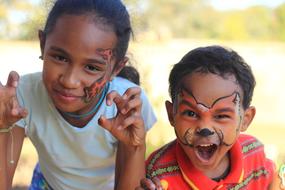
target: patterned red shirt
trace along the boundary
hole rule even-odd
[[[207,177],[200,171],[195,168],[184,152],[180,145],[176,140],[164,146],[151,154],[146,163],[147,178],[158,177],[163,184],[167,186],[167,190],[243,190],[267,190],[272,180],[275,169],[275,166],[273,162],[265,157],[264,148],[263,144],[253,137],[248,135],[241,134],[237,141],[230,150],[231,169],[226,178],[217,182]]]

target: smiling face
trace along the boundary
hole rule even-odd
[[[255,113],[255,109],[252,107],[244,110],[242,106],[242,91],[233,76],[229,76],[225,79],[217,75],[209,73],[201,73],[195,72],[190,75],[186,75],[182,80],[181,89],[174,104],[167,102],[166,104],[170,122],[175,128],[177,138],[183,149],[195,167],[207,173],[209,171],[221,173],[229,166],[229,159],[227,155],[228,152],[237,139],[240,132],[246,130]]]
[[[44,61],[43,70],[43,81],[50,96],[56,108],[64,112],[69,112],[84,113],[91,109],[97,102],[99,98],[96,96],[101,92],[105,85],[112,77],[118,73],[121,67],[115,67],[115,58],[112,53],[117,43],[117,38],[112,28],[99,22],[94,21],[94,16],[88,15],[64,15],[59,17],[51,32],[45,36],[42,34],[40,35],[41,47]]]

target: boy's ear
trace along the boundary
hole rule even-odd
[[[44,51],[45,44],[46,40],[46,36],[44,32],[41,30],[39,30],[38,33],[38,37],[40,42],[41,56],[43,55]]]
[[[112,74],[111,79],[112,81],[112,78],[118,75],[119,73],[123,68],[129,60],[129,58],[128,57],[124,57],[120,62],[116,63],[114,70]]]
[[[242,123],[241,130],[242,132],[247,130],[247,129],[251,123],[254,118],[255,114],[256,114],[256,110],[255,107],[251,106],[245,110],[244,117]]]
[[[175,122],[174,121],[174,107],[173,109],[174,104],[173,103],[169,101],[165,101],[165,104],[168,116],[169,121],[172,126],[174,126]]]

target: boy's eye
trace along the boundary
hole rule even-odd
[[[226,119],[230,118],[230,116],[225,114],[219,114],[221,115],[216,115],[215,118],[218,119]]]
[[[182,116],[183,115],[190,117],[195,117],[195,118],[199,116],[193,111],[189,110],[186,110],[182,112]]]

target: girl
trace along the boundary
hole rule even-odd
[[[30,190],[54,189],[59,190],[65,189],[80,190],[103,189],[134,189],[144,175],[145,130],[150,128],[156,120],[151,107],[143,91],[133,83],[120,77],[116,77],[124,67],[128,60],[125,56],[132,31],[127,10],[120,0],[57,0],[48,16],[46,24],[43,31],[39,31],[39,37],[43,63],[43,73],[36,73],[23,76],[20,81],[17,72],[10,72],[6,86],[0,85],[0,190],[10,189],[13,177],[25,135],[29,137],[37,150],[39,162],[35,169]]]

